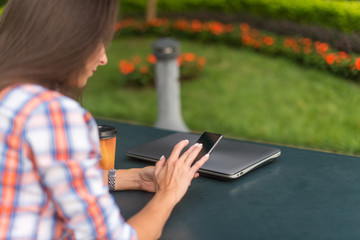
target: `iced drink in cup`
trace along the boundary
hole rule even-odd
[[[100,144],[102,157],[100,161],[100,167],[103,169],[114,169],[115,158],[116,142],[116,138],[117,132],[115,128],[111,126],[105,125],[98,125],[99,134],[100,138]]]

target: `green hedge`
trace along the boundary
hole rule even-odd
[[[182,19],[169,21],[168,19],[158,19],[150,23],[129,18],[117,23],[117,32],[116,36],[135,35],[140,37],[145,35],[162,36],[172,36],[180,39],[185,38],[200,41],[204,43],[221,42],[236,47],[242,47],[275,56],[284,56],[311,67],[328,71],[334,74],[360,83],[360,56],[333,49],[328,43],[318,41],[314,41],[309,38],[284,36],[262,31],[251,27],[248,23],[234,24],[223,24],[215,21],[203,22],[196,20],[188,20]]]
[[[158,12],[166,14],[172,12],[195,12],[200,11],[221,12],[229,14],[249,13],[262,18],[270,18],[280,20],[287,20],[337,29],[346,32],[360,32],[360,3],[356,1],[339,1],[317,0],[255,0],[183,0],[179,1],[169,0],[158,0]],[[145,12],[147,0],[121,0],[121,11],[124,15]]]

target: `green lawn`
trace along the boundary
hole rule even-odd
[[[227,137],[232,137],[325,150],[342,153],[360,155],[360,121],[360,86],[324,72],[302,67],[284,58],[274,58],[248,50],[231,48],[223,45],[205,45],[200,43],[182,40],[182,52],[190,51],[207,58],[207,63],[205,69],[200,78],[190,82],[184,82],[181,87],[183,118],[192,131],[210,131],[222,133]],[[118,69],[118,61],[122,58],[129,58],[136,55],[146,56],[151,50],[152,38],[131,38],[127,37],[120,40],[115,40],[108,51],[109,64],[100,68],[90,80],[84,94],[84,105],[94,116],[114,118],[121,120],[136,122],[142,124],[153,125],[156,119],[156,91],[151,88],[142,89],[126,88],[117,83],[120,76]]]

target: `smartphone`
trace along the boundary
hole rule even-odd
[[[220,141],[222,139],[223,135],[214,133],[206,132],[204,132],[197,141],[196,143],[199,143],[203,144],[202,150],[199,153],[197,157],[194,162],[195,162],[201,159],[204,155],[209,154],[213,151],[216,146]]]

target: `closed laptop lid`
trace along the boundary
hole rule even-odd
[[[246,143],[231,139],[223,138],[215,148],[209,159],[202,167],[199,172],[208,175],[214,174],[218,177],[231,178],[239,177],[259,164],[275,158],[280,155],[280,150],[276,148],[265,146],[258,144]],[[126,154],[129,156],[149,161],[156,162],[163,155],[168,158],[175,144],[182,140],[189,139],[189,143],[185,150],[196,142],[200,136],[199,134],[185,133],[175,133],[162,138],[161,138],[127,150]]]

